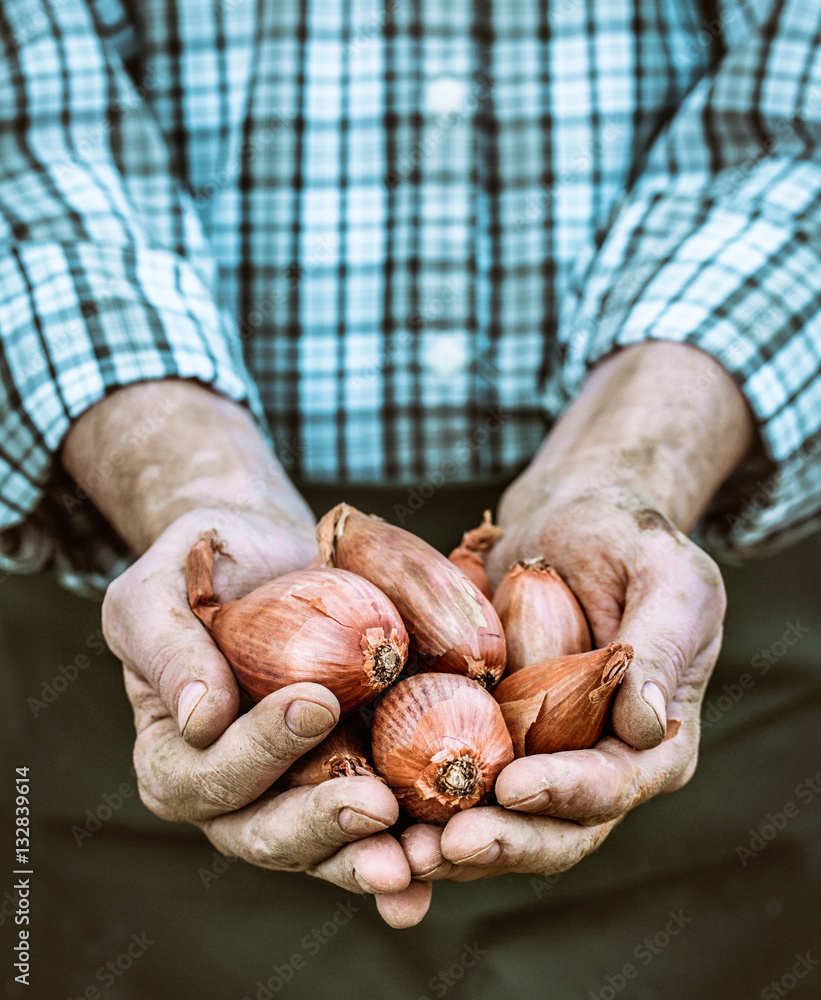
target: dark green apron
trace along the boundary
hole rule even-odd
[[[268,872],[219,856],[195,828],[158,820],[140,804],[131,765],[133,724],[118,664],[101,643],[98,606],[64,593],[48,575],[0,582],[0,654],[2,658],[2,859],[0,972],[8,997],[102,1000],[269,1000],[274,997],[320,1000],[549,998],[667,1000],[764,998],[821,996],[821,606],[821,540],[818,536],[777,557],[725,572],[730,596],[725,648],[707,696],[701,760],[697,775],[685,789],[639,808],[613,832],[598,852],[569,872],[549,878],[510,876],[464,885],[436,884],[430,914],[413,930],[392,931],[378,918],[373,901],[301,875]],[[29,914],[31,987],[14,984],[18,930],[14,917],[13,786],[17,766],[28,766],[34,820]],[[441,488],[407,518],[405,525],[447,550],[495,499],[497,490]],[[408,506],[408,490],[380,494],[350,490],[308,492],[318,513],[343,499],[395,520],[394,503]]]

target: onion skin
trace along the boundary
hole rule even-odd
[[[633,647],[626,643],[613,642],[601,649],[556,658],[530,665],[506,677],[494,692],[494,696],[501,706],[517,757],[591,748],[603,732],[617,688],[633,659]]]
[[[493,597],[493,604],[503,625],[507,646],[507,673],[513,673],[528,665],[562,656],[591,651],[592,642],[586,616],[575,596],[560,575],[542,557],[515,562],[500,582]]]
[[[384,783],[384,779],[378,776],[368,762],[367,733],[361,720],[356,715],[344,717],[324,740],[297,760],[281,777],[288,788],[319,784],[339,777],[364,776],[375,778]]]
[[[507,659],[501,622],[491,604],[454,564],[421,539],[405,530],[364,514],[346,504],[339,504],[322,518],[316,530],[320,553],[327,565],[341,567],[362,576],[381,589],[395,604],[410,634],[413,655],[426,670],[463,674],[491,689],[499,681]]]
[[[503,535],[502,530],[493,524],[490,510],[485,510],[483,522],[478,527],[464,533],[461,544],[449,554],[448,559],[461,569],[487,599],[492,600],[492,589],[486,573],[483,553],[490,550],[498,539]]]
[[[491,792],[500,771],[514,759],[513,746],[500,709],[490,694],[479,685],[460,674],[426,673],[403,679],[386,692],[376,709],[371,730],[373,757],[377,772],[384,777],[400,803],[412,818],[423,822],[444,823],[454,814],[484,801]]]
[[[295,571],[263,585],[244,597],[221,605],[214,600],[212,574],[215,554],[226,554],[215,532],[207,532],[192,547],[187,558],[188,601],[232,667],[240,684],[255,701],[286,685],[300,681],[322,683],[336,695],[343,714],[363,706],[395,679],[407,658],[409,637],[399,614],[388,598],[369,582],[343,570],[325,568]]]
[[[448,559],[463,572],[468,579],[475,585],[486,599],[492,600],[492,590],[486,572],[483,558],[477,553],[460,545],[449,554]]]

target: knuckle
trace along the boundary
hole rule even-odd
[[[260,729],[251,730],[248,734],[248,754],[254,762],[264,766],[269,766],[272,761],[285,765],[298,756],[300,752],[290,745],[286,734],[290,731],[283,725],[280,733],[270,734]]]
[[[239,781],[238,776],[232,769],[218,771],[207,766],[207,759],[202,759],[197,764],[191,776],[191,791],[193,799],[204,807],[203,811],[215,815],[235,811],[247,804],[248,799]]]
[[[572,868],[584,859],[588,853],[587,840],[586,836],[582,839],[574,837],[572,841],[566,845],[559,855],[555,857],[553,862],[542,874],[548,875],[566,871]]]
[[[646,680],[652,680],[668,692],[670,696],[679,689],[682,683],[688,676],[688,669],[695,650],[696,635],[678,634],[673,636],[667,631],[660,631],[653,634],[651,641],[648,637],[646,648],[640,660],[635,658],[625,676],[625,683],[634,687],[637,693]],[[619,707],[617,704],[614,708],[614,716],[618,715]],[[692,652],[687,651],[692,644]]]
[[[712,604],[717,614],[719,622],[723,622],[727,608],[727,594],[723,578],[719,575],[718,581],[713,589],[712,600]]]
[[[138,794],[143,805],[158,818],[168,821],[177,821],[183,818],[179,810],[170,802],[166,800],[157,798],[150,790],[142,780],[138,778]]]
[[[169,759],[170,747],[167,740],[157,739],[151,736],[150,727],[138,735],[134,748],[133,759],[139,797],[146,808],[161,819],[175,821],[186,818],[179,786],[162,762]]]
[[[701,579],[708,587],[724,596],[724,588],[722,575],[716,562],[703,550],[694,543],[691,543],[691,555],[693,567]]]
[[[717,620],[722,621],[726,607],[726,591],[723,578],[719,566],[711,556],[690,539],[686,539],[687,547],[687,570],[694,585],[694,592],[699,594],[700,601],[704,610],[712,614],[717,613]]]
[[[654,636],[654,654],[652,658],[656,662],[650,664],[663,675],[667,675],[673,678],[680,678],[684,675],[689,662],[689,658],[684,648],[680,637],[662,633]]]
[[[581,836],[575,838],[567,847],[558,865],[554,865],[548,874],[569,870],[578,864],[591,854],[603,843],[618,820],[614,817],[600,819],[594,822],[583,823]]]
[[[173,639],[173,640],[163,642],[150,653],[146,661],[145,670],[145,675],[151,682],[156,691],[163,697],[163,691],[166,684],[166,679],[174,673],[174,669],[178,666],[184,671],[187,667],[186,658],[190,658],[190,648]],[[174,705],[166,702],[166,707],[173,712]]]
[[[589,837],[586,835],[580,839],[571,844],[565,856],[565,862],[568,867],[573,867],[584,859],[590,851],[589,842]]]
[[[184,821],[195,822],[216,813],[215,809],[203,807],[203,803],[192,791],[191,785],[187,781],[172,773],[153,774],[153,766],[137,766],[137,782],[139,797],[147,809],[159,818],[168,821],[177,822]]]
[[[585,857],[596,850],[602,844],[609,834],[613,824],[615,817],[611,817],[597,825],[587,828],[585,838],[580,846],[581,853],[581,857]]]
[[[587,813],[577,820],[583,827],[595,830],[605,824],[610,823],[622,816],[633,807],[643,800],[641,792],[637,789],[631,793],[627,793],[625,800],[619,800],[608,808],[600,807]],[[598,841],[591,847],[585,847],[584,854],[598,846]]]
[[[104,637],[110,649],[118,656],[122,655],[121,643],[122,629],[123,592],[125,585],[123,581],[126,574],[122,574],[110,583],[106,590],[101,609],[101,623]]]
[[[574,543],[578,544],[584,539],[599,530],[601,522],[597,517],[585,517],[585,511],[590,503],[590,497],[582,496],[558,505],[551,510],[549,517],[540,520],[535,529],[535,542],[540,551],[550,553],[563,550],[568,533],[572,533]]]
[[[139,797],[144,806],[151,812],[159,818],[168,821],[178,821],[188,818],[186,811],[182,806],[182,800],[174,783],[169,781],[167,776],[153,777],[150,766],[146,767],[143,761],[135,755],[135,767]]]
[[[125,663],[123,663],[123,680],[126,693],[135,713],[135,717],[138,721],[137,728],[138,734],[142,728],[139,724],[139,720],[147,716],[153,721],[157,717],[153,711],[156,702],[153,690],[142,676]]]
[[[578,821],[583,827],[593,829],[609,822],[620,816],[628,809],[637,802],[639,796],[637,792],[628,796],[629,805],[620,800],[606,808],[602,806],[590,810],[579,817]]]
[[[683,770],[677,775],[670,780],[668,784],[664,787],[663,792],[668,793],[677,791],[684,787],[693,777],[697,769],[698,763],[698,754],[696,749],[691,756]]]
[[[295,872],[304,870],[305,866],[298,858],[293,845],[280,839],[260,833],[252,840],[251,852],[254,862],[260,866],[282,871],[290,871]]]

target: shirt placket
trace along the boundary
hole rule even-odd
[[[476,342],[475,289],[476,220],[475,191],[476,60],[471,30],[471,4],[459,3],[424,11],[424,32],[406,41],[408,71],[416,61],[417,87],[405,95],[416,103],[402,108],[411,127],[401,130],[396,169],[401,189],[399,223],[405,231],[406,281],[404,290],[409,371],[408,426],[410,434],[409,465],[416,476],[440,478],[462,474],[473,465],[473,453],[461,447],[470,431],[469,403]],[[452,472],[452,460],[445,471],[443,457],[453,456],[458,468]]]

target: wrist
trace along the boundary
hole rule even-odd
[[[316,551],[315,522],[309,511],[305,513],[286,502],[286,498],[271,491],[269,471],[261,467],[258,473],[230,474],[217,478],[205,475],[188,479],[174,490],[150,493],[144,497],[135,520],[138,530],[131,530],[128,540],[136,552],[143,552],[172,524],[190,513],[207,511],[211,515],[214,527],[219,527],[221,519],[227,522],[233,516],[244,513],[258,515],[274,525],[306,543],[312,550],[308,558]],[[146,475],[145,480],[149,486],[154,476]],[[196,462],[198,456],[194,455],[191,461]]]
[[[545,464],[542,475],[532,485],[533,501],[544,507],[553,508],[582,497],[607,494],[617,501],[620,496],[633,497],[644,505],[656,509],[678,526],[689,519],[684,512],[686,506],[681,474],[677,476],[675,459],[658,448],[642,451],[627,446],[616,449],[599,449],[590,446],[559,467]]]
[[[539,510],[595,493],[623,494],[629,503],[638,502],[662,512],[679,529],[688,534],[717,490],[746,454],[753,438],[753,421],[744,398],[729,374],[711,356],[687,345],[653,342],[622,350],[595,367],[581,393],[558,422],[529,467],[508,490],[500,508],[500,522],[526,519]]]
[[[199,384],[177,380],[139,383],[119,390],[86,411],[73,424],[62,449],[62,464],[136,553],[143,553],[171,523],[190,511],[202,508],[244,510],[265,515],[301,536],[312,537],[314,521],[308,507],[290,484],[249,414],[240,406]]]

